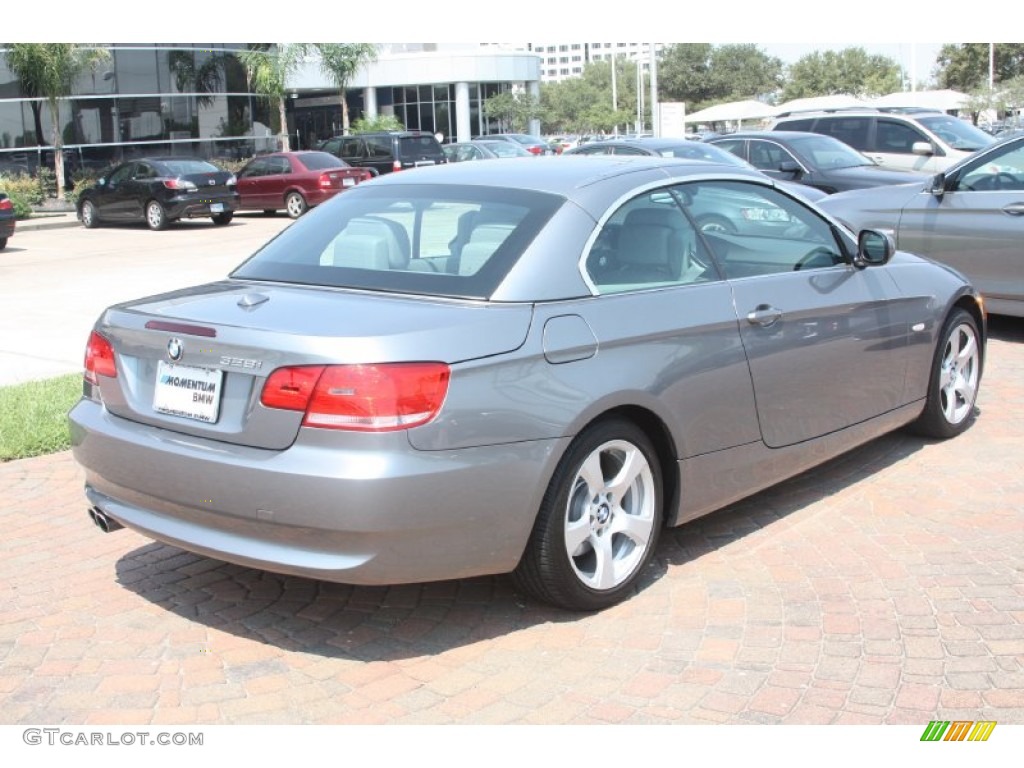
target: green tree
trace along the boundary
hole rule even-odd
[[[71,95],[74,82],[78,76],[89,70],[95,71],[99,64],[109,58],[110,54],[106,49],[88,45],[69,43],[6,43],[5,59],[8,67],[18,80],[25,93],[47,100],[51,118],[51,144],[54,148],[56,182],[58,199],[64,199],[65,180],[63,150],[64,142],[60,124],[59,101]],[[37,132],[41,134],[41,124],[37,121]]]
[[[484,100],[484,113],[490,119],[497,120],[504,130],[512,132],[525,132],[528,128],[528,124],[530,120],[541,117],[542,111],[540,100],[531,94],[520,92],[506,91]]]
[[[988,43],[970,43],[968,44],[949,44],[942,46],[936,60],[935,78],[940,87],[958,90],[969,93],[980,89],[987,88],[990,68],[990,47]],[[1024,75],[1024,43],[994,43],[992,49],[994,56],[993,76],[996,83]]]
[[[273,47],[269,44],[256,44],[247,50],[238,52],[238,57],[246,70],[248,82],[253,91],[269,103],[277,106],[280,126],[280,143],[283,151],[290,151],[290,142],[287,125],[285,100],[288,92],[288,82],[298,69],[308,52],[310,44],[282,44]]]
[[[783,85],[783,65],[780,59],[768,55],[754,44],[712,46],[704,43],[687,43],[669,46],[661,52],[658,65],[659,97],[662,101],[680,101],[688,104],[688,111],[695,111],[715,103],[745,99],[776,93]]]
[[[863,48],[853,47],[837,51],[814,52],[803,57],[790,67],[781,98],[785,101],[800,98],[838,94],[850,94],[863,97],[874,97],[901,89],[901,73],[899,65],[892,59],[879,55],[869,55]]]
[[[619,57],[616,61],[616,87],[615,102],[613,107],[611,79],[611,61],[592,62],[585,67],[581,76],[553,83],[543,84],[541,88],[541,101],[545,133],[574,133],[578,134],[602,131],[611,133],[617,125],[629,124],[635,117],[635,64]]]
[[[378,115],[372,119],[364,118],[360,118],[354,121],[351,126],[353,133],[359,133],[385,131],[402,131],[406,129],[404,125],[395,115]]]
[[[342,120],[343,130],[347,133],[349,126],[349,115],[345,95],[348,84],[359,69],[366,64],[376,60],[379,45],[366,43],[319,43],[312,46],[319,55],[321,71],[338,88],[342,111]]]
[[[176,88],[179,93],[197,93],[196,102],[198,106],[209,107],[215,102],[215,94],[221,90],[224,79],[223,68],[224,54],[210,52],[197,67],[195,51],[175,49],[168,53],[168,66],[174,78]]]

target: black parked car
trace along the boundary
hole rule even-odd
[[[735,134],[709,139],[707,143],[727,150],[747,161],[767,175],[780,180],[795,182],[817,188],[829,194],[850,190],[922,181],[923,173],[884,168],[838,139],[816,133],[792,131],[736,132]]]
[[[0,251],[6,247],[8,239],[14,234],[15,226],[15,213],[13,204],[9,198],[5,193],[0,192]]]
[[[88,229],[103,223],[137,222],[144,221],[152,230],[159,230],[182,218],[211,218],[215,225],[228,225],[240,203],[235,175],[198,158],[156,157],[128,161],[119,165],[81,194],[77,206],[78,217]]]
[[[380,175],[417,167],[448,163],[441,145],[433,134],[421,131],[380,131],[334,137],[320,143],[318,149],[335,155],[354,167],[368,168]]]

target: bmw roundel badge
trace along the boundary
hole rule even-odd
[[[183,342],[177,338],[172,338],[168,341],[167,350],[168,358],[173,362],[179,361],[182,357],[184,350]]]

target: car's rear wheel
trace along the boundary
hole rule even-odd
[[[291,218],[296,219],[303,215],[308,208],[306,201],[300,193],[296,192],[290,192],[285,199],[285,207],[288,214]]]
[[[651,440],[634,424],[618,418],[592,424],[574,440],[555,472],[543,501],[525,553],[513,576],[519,586],[541,600],[572,610],[600,610],[621,601],[632,591],[657,542],[662,517],[663,491],[660,464]]]
[[[147,203],[145,211],[145,217],[147,225],[151,230],[162,230],[166,228],[169,222],[165,212],[161,204],[157,200],[152,200]]]
[[[957,307],[949,316],[943,326],[933,360],[926,405],[920,417],[912,426],[913,431],[928,437],[944,439],[963,433],[973,420],[983,361],[982,343],[977,321],[970,313]]]
[[[85,228],[94,228],[98,226],[99,222],[95,205],[90,201],[85,201],[82,205],[80,218]]]
[[[0,250],[2,250],[7,247],[6,246],[8,241],[8,238],[4,237],[5,238],[0,238]]]
[[[232,221],[233,217],[233,213],[229,212],[213,215],[212,220],[215,225],[223,226],[228,224]]]

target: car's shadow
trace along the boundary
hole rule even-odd
[[[184,552],[171,546],[153,543],[128,552],[117,563],[117,581],[143,598],[185,618],[226,633],[285,649],[321,656],[374,660],[393,660],[428,655],[511,634],[537,624],[573,622],[581,615],[552,608],[520,593],[507,575],[391,587],[349,586],[269,573]],[[692,562],[772,525],[791,514],[847,488],[918,451],[927,442],[902,431],[887,435],[777,486],[686,525],[665,531],[649,567],[639,581],[638,590],[647,589],[675,566]],[[620,609],[629,614],[629,600]]]
[[[1024,318],[1011,317],[1007,316],[988,315],[988,338],[1012,342],[1024,342]]]

